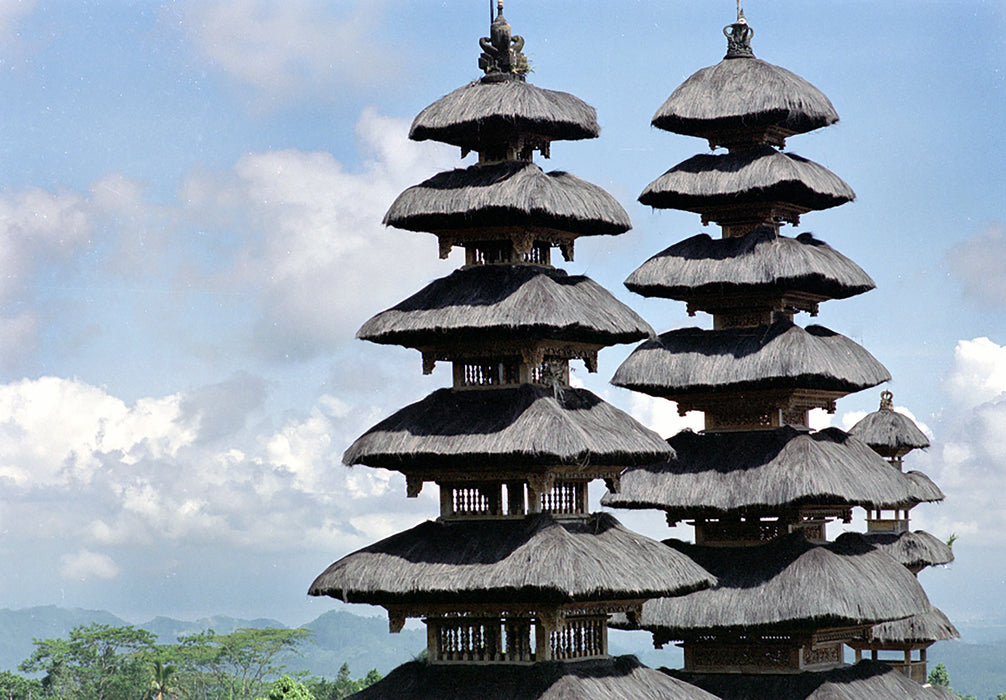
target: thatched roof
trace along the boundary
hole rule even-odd
[[[631,228],[630,219],[619,203],[602,188],[562,171],[546,173],[535,163],[523,161],[513,161],[487,165],[478,165],[441,173],[402,192],[391,206],[384,219],[386,225],[409,230],[435,232],[488,227],[539,227],[557,230],[579,236],[623,233]]]
[[[661,463],[630,468],[622,474],[618,493],[606,493],[601,504],[611,507],[664,509],[674,518],[712,517],[731,513],[766,514],[802,505],[847,505],[878,508],[918,503],[918,483],[887,463],[864,444],[835,427],[811,433],[790,427],[746,432],[696,433],[689,430],[681,431],[668,441],[676,456]]]
[[[927,448],[930,444],[929,440],[911,419],[887,406],[882,406],[880,409],[865,416],[850,429],[850,433],[862,440],[884,456],[895,456],[917,448]]]
[[[658,542],[627,530],[614,517],[600,512],[584,520],[557,521],[547,514],[530,515],[520,519],[485,521],[427,521],[333,562],[311,585],[309,595],[327,595],[348,602],[380,605],[433,603],[446,604],[522,602],[548,604],[647,598],[657,595],[678,595],[710,586],[715,581],[686,556]]]
[[[755,546],[699,546],[668,539],[667,544],[702,566],[718,579],[716,587],[673,598],[660,598],[645,602],[637,627],[675,639],[713,632],[765,630],[769,628],[795,630],[861,625],[903,618],[928,610],[930,604],[919,582],[907,569],[854,533],[845,533],[829,544],[811,544],[798,532]],[[611,626],[625,626],[625,618],[615,618]]]
[[[881,662],[864,660],[852,666],[823,671],[794,674],[755,674],[699,673],[661,669],[670,676],[701,687],[726,700],[952,700],[958,697],[945,688],[924,686],[910,679],[900,672]]]
[[[597,137],[599,133],[595,109],[568,93],[543,89],[519,80],[494,81],[482,79],[455,90],[424,109],[413,121],[408,137],[418,141],[430,139],[477,151],[482,144],[499,142],[519,133],[548,140],[574,140]]]
[[[875,287],[875,283],[858,265],[809,233],[804,233],[794,238],[780,236],[771,227],[759,227],[742,237],[713,239],[707,234],[697,235],[680,242],[653,256],[627,278],[624,285],[640,295],[686,300],[698,294],[736,295],[758,291],[796,291],[832,299],[841,299],[863,293]]]
[[[889,533],[871,532],[864,535],[873,546],[884,551],[901,564],[911,569],[916,570],[929,566],[943,565],[954,561],[954,555],[951,546],[927,532],[921,530],[901,533]]]
[[[706,138],[719,144],[721,135],[742,132],[752,133],[769,126],[778,128],[788,135],[806,132],[835,123],[839,118],[832,104],[824,94],[804,79],[785,69],[755,58],[724,59],[718,64],[697,71],[676,89],[651,119],[653,126],[676,133]]]
[[[546,339],[587,343],[604,346],[638,341],[652,335],[653,331],[643,319],[595,282],[584,276],[571,276],[562,270],[526,265],[482,265],[464,268],[433,282],[411,297],[366,321],[357,336],[378,343],[398,344],[408,347],[428,347],[439,343],[478,340],[489,345],[495,340]]]
[[[836,175],[820,165],[794,154],[783,153],[770,146],[765,145],[730,153],[697,155],[675,166],[650,184],[638,198],[642,204],[658,208],[671,208],[702,213],[712,207],[778,202],[792,205],[804,211],[827,209],[853,200],[855,195],[852,189]]]
[[[881,644],[903,644],[932,643],[960,638],[960,633],[943,612],[932,605],[926,612],[900,620],[878,624],[871,628],[872,641]]]
[[[361,464],[403,471],[447,468],[490,469],[503,466],[599,465],[630,466],[658,461],[670,455],[670,448],[658,435],[585,389],[523,385],[513,388],[473,389],[467,390],[441,389],[418,402],[405,407],[372,428],[352,444],[343,457],[345,464]]]
[[[618,369],[611,381],[616,385],[656,396],[674,397],[698,392],[779,388],[800,388],[830,391],[853,392],[874,386],[891,378],[888,371],[863,347],[849,339],[824,327],[813,325],[805,329],[785,320],[768,326],[711,330],[688,328],[667,332],[638,346]]]
[[[634,656],[571,662],[542,662],[531,665],[487,665],[431,664],[415,661],[399,666],[378,683],[350,697],[354,700],[383,700],[389,698],[406,698],[413,700],[718,700],[715,696],[658,671],[642,666]]]

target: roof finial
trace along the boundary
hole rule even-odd
[[[500,80],[517,77],[522,80],[529,69],[527,59],[521,52],[524,45],[524,38],[511,34],[511,27],[503,15],[503,0],[497,0],[497,13],[490,26],[490,36],[481,38],[479,42],[483,52],[479,59],[479,67],[486,72],[486,80]]]
[[[741,7],[741,0],[737,0],[737,18],[736,22],[724,28],[724,33],[728,40],[728,50],[725,58],[754,58],[750,44],[754,31],[748,24]]]
[[[886,390],[881,393],[880,409],[889,410],[893,410],[893,394],[890,390]]]

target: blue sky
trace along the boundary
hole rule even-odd
[[[384,415],[450,382],[444,370],[422,377],[418,353],[353,340],[360,323],[460,264],[438,260],[434,237],[382,228],[381,216],[398,191],[461,162],[455,149],[405,140],[409,122],[425,105],[477,76],[477,39],[488,31],[488,2],[376,1],[0,2],[0,219],[0,561],[0,606],[50,604],[108,609],[138,622],[160,614],[186,617],[222,613],[303,623],[332,607],[304,595],[310,580],[339,555],[437,514],[432,489],[409,501],[400,476],[340,465],[350,441]],[[942,485],[948,501],[914,511],[915,523],[941,537],[957,533],[957,564],[922,576],[934,601],[963,624],[982,622],[1006,586],[1006,520],[997,497],[1006,490],[1006,215],[1004,46],[1006,7],[1001,1],[745,2],[757,57],[793,70],[827,93],[842,118],[836,126],[789,140],[787,149],[823,164],[854,187],[856,202],[806,216],[789,234],[810,230],[862,265],[879,288],[858,298],[825,304],[814,321],[857,339],[891,370],[895,400],[929,430],[934,447],[907,460]],[[598,108],[601,139],[554,145],[546,168],[567,170],[608,189],[630,213],[635,228],[624,236],[580,242],[569,271],[588,274],[640,312],[658,331],[710,321],[686,316],[682,303],[635,298],[620,282],[650,255],[704,229],[694,214],[651,211],[634,201],[643,187],[673,165],[707,148],[704,142],[651,129],[648,120],[672,90],[693,71],[721,60],[735,2],[508,1],[506,15],[527,43],[532,83],[573,93]],[[576,379],[667,436],[681,427],[671,407],[607,385],[628,347],[604,350],[597,376],[577,367]],[[842,399],[831,423],[846,427],[879,403],[879,388]],[[667,536],[659,517],[633,516],[623,520],[654,537]]]

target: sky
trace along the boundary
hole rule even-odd
[[[401,475],[341,464],[344,448],[379,419],[451,382],[445,368],[423,377],[418,352],[355,340],[363,321],[461,265],[458,256],[439,261],[434,236],[383,228],[382,216],[398,192],[440,171],[472,163],[451,147],[407,141],[408,125],[421,108],[477,77],[478,38],[488,33],[488,1],[246,0],[58,2],[0,0],[0,281],[0,608],[50,605],[108,610],[138,624],[160,614],[188,619],[219,613],[302,624],[340,604],[305,595],[312,579],[336,558],[438,514],[434,487],[408,500]],[[787,149],[826,166],[854,187],[856,202],[807,216],[786,234],[810,231],[863,266],[878,288],[855,299],[827,302],[812,320],[855,339],[889,368],[896,403],[928,432],[933,447],[905,458],[907,467],[927,472],[946,491],[946,502],[913,510],[913,524],[942,538],[957,535],[955,564],[921,574],[931,599],[961,625],[1006,624],[999,611],[1006,579],[1006,285],[1005,3],[998,0],[746,1],[756,56],[799,73],[829,96],[842,119],[837,125],[788,140]],[[681,302],[642,299],[626,291],[621,281],[653,253],[707,228],[691,213],[649,210],[635,201],[647,183],[708,144],[650,128],[651,115],[689,74],[722,59],[734,1],[508,0],[505,13],[525,42],[535,85],[571,92],[598,109],[600,139],[555,143],[545,169],[566,170],[608,189],[629,212],[635,228],[622,236],[579,241],[568,272],[589,275],[643,315],[657,331],[711,323],[708,317],[688,318]],[[603,350],[596,376],[576,365],[573,378],[667,437],[696,417],[678,418],[673,406],[607,384],[631,347]],[[880,387],[841,399],[836,413],[814,421],[846,428],[879,404]],[[627,525],[655,538],[670,535],[658,513],[622,516]]]

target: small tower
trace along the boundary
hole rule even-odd
[[[724,60],[689,77],[658,110],[651,123],[658,128],[706,140],[715,152],[691,157],[653,181],[638,198],[644,204],[693,212],[722,229],[720,239],[701,234],[675,244],[648,260],[625,281],[631,291],[686,302],[690,314],[711,314],[713,329],[689,328],[668,331],[639,345],[614,374],[613,384],[677,402],[679,411],[703,410],[706,422],[702,433],[684,431],[668,440],[676,455],[660,463],[630,468],[622,475],[620,491],[607,493],[601,503],[613,507],[662,509],[671,525],[683,522],[694,527],[695,543],[666,542],[718,577],[717,586],[681,597],[647,601],[637,621],[622,617],[613,624],[650,631],[657,646],[676,640],[684,650],[684,669],[670,673],[725,698],[761,698],[830,696],[875,698],[928,697],[930,692],[887,667],[867,661],[850,668],[843,663],[843,644],[868,638],[874,625],[923,613],[931,606],[915,577],[861,534],[848,533],[830,542],[826,527],[833,520],[850,521],[853,508],[892,509],[943,497],[931,481],[897,472],[863,442],[836,428],[810,432],[807,412],[818,407],[833,413],[838,398],[888,381],[890,374],[865,348],[822,325],[798,326],[799,313],[817,314],[821,303],[871,290],[875,283],[856,264],[809,233],[787,238],[781,229],[808,213],[844,204],[855,198],[852,189],[828,169],[784,149],[787,139],[837,122],[837,112],[824,94],[794,73],[755,58],[751,45],[753,30],[739,10],[736,22],[723,29],[729,44]]]
[[[611,515],[588,512],[587,485],[601,478],[616,492],[623,469],[667,458],[672,451],[660,437],[588,391],[569,385],[569,362],[579,361],[595,372],[598,350],[611,344],[637,342],[653,333],[645,322],[592,280],[552,267],[552,250],[558,248],[569,261],[578,236],[621,234],[631,227],[626,213],[605,190],[563,172],[546,173],[532,160],[535,152],[548,157],[552,141],[597,137],[595,110],[571,95],[528,85],[522,38],[512,34],[500,2],[478,63],[486,75],[436,101],[416,116],[409,137],[445,142],[479,154],[477,165],[440,174],[401,193],[384,218],[387,225],[436,234],[443,258],[457,245],[465,250],[464,266],[369,320],[357,334],[364,340],[418,349],[426,374],[440,361],[453,365],[453,383],[376,424],[347,449],[345,463],[403,472],[410,498],[432,482],[440,491],[440,516],[333,562],[313,583],[309,593],[386,607],[394,633],[410,618],[422,619],[427,629],[427,659],[406,664],[356,698],[484,698],[491,687],[496,697],[669,698],[713,700],[709,693],[642,666],[633,657],[611,658],[607,643],[608,618],[617,613],[636,619],[645,599],[686,593],[712,585],[712,577],[688,557],[625,529]]]
[[[872,659],[884,661],[918,682],[925,682],[928,676],[927,649],[935,642],[959,638],[959,632],[941,610],[932,605],[926,612],[911,617],[874,626],[869,642],[855,641],[849,645],[855,650],[857,661],[861,659],[864,651],[870,651]],[[866,538],[871,544],[887,552],[915,575],[925,567],[948,564],[955,559],[950,546],[925,531],[910,531],[909,512],[914,504],[906,504],[905,508],[893,510],[888,517],[880,510],[868,512]],[[894,410],[893,395],[890,391],[882,391],[879,410],[867,415],[851,428],[850,433],[867,444],[899,471],[903,471],[903,457],[914,449],[925,449],[930,445],[926,436],[910,418]],[[908,472],[909,476],[916,475],[923,478],[919,472]]]

